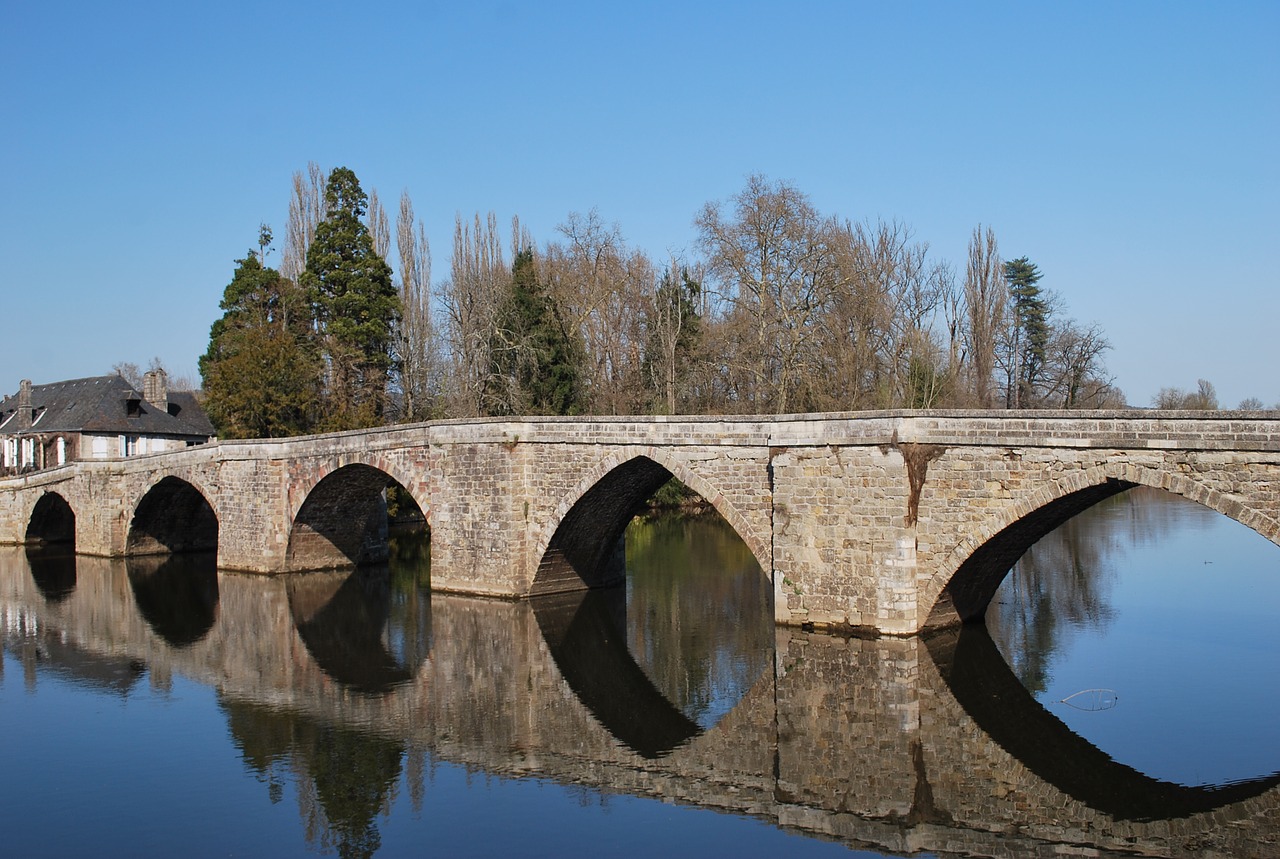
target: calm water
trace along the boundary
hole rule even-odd
[[[1081,849],[1198,855],[1196,844],[1224,855],[1272,855],[1280,828],[1280,733],[1276,729],[1280,549],[1215,513],[1162,495],[1128,493],[1089,511],[1034,547],[999,593],[983,629],[919,640],[862,641],[773,628],[770,587],[744,545],[715,517],[638,520],[627,533],[627,589],[518,603],[429,594],[425,545],[400,538],[389,569],[268,578],[218,573],[207,557],[131,563],[0,550],[0,608],[4,648],[0,692],[0,842],[6,855],[577,855],[1060,855]],[[1089,710],[1058,702],[1085,688],[1111,691]]]

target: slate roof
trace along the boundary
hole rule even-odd
[[[169,394],[167,411],[144,400],[128,381],[118,375],[107,375],[32,386],[31,407],[36,414],[34,424],[8,420],[17,408],[18,394],[10,395],[0,401],[0,434],[16,432],[91,432],[208,438],[214,434],[213,427],[191,392],[173,392]],[[131,415],[130,400],[138,402]]]

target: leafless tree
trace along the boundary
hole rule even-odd
[[[388,214],[379,199],[376,189],[371,189],[369,193],[367,214],[366,212],[367,225],[375,253],[384,260],[388,259],[390,251],[391,237]]]
[[[978,406],[989,408],[994,405],[994,374],[999,332],[1005,317],[1007,290],[994,231],[989,226],[984,232],[979,224],[970,240],[964,288],[967,323],[967,349],[969,357],[968,367],[971,391]]]
[[[326,208],[324,191],[328,175],[316,162],[309,162],[306,172],[296,171],[292,178],[292,189],[286,233],[286,243],[283,253],[280,272],[286,278],[297,283],[305,269],[307,252],[315,235],[317,226],[325,218]]]
[[[708,203],[695,221],[709,270],[730,306],[729,325],[750,330],[749,338],[736,341],[742,350],[736,357],[739,366],[749,372],[741,391],[742,404],[753,410],[783,412],[805,405],[795,396],[817,370],[817,323],[830,306],[839,287],[841,275],[834,238],[840,228],[833,219],[822,219],[807,197],[787,183],[773,183],[759,175],[751,175],[745,188],[729,201],[730,212],[724,212],[720,203]]]
[[[400,266],[400,290],[402,316],[395,335],[404,420],[423,420],[433,415],[433,404],[441,390],[441,366],[440,347],[431,311],[430,291],[432,262],[430,248],[422,222],[415,223],[415,215],[411,199],[407,191],[401,196],[396,225],[397,233],[397,248]]]
[[[478,212],[471,223],[465,223],[460,215],[456,216],[450,279],[441,285],[439,297],[444,314],[446,341],[450,366],[449,413],[456,417],[476,417],[486,413],[484,399],[487,381],[492,371],[491,351],[498,315],[510,275],[503,251],[495,214],[490,211],[483,225]]]

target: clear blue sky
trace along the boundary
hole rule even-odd
[[[171,372],[193,376],[233,268],[265,220],[283,234],[291,175],[309,162],[348,167],[393,210],[404,189],[427,224],[438,279],[446,273],[454,213],[518,214],[541,244],[570,213],[593,209],[654,257],[694,249],[693,216],[706,201],[730,197],[753,171],[794,183],[824,212],[856,220],[896,217],[962,272],[967,239],[978,223],[994,227],[1004,257],[1029,256],[1078,321],[1101,323],[1114,347],[1106,363],[1131,403],[1146,406],[1157,389],[1211,379],[1227,407],[1248,396],[1280,400],[1280,3],[599,3],[22,3],[12,0],[0,8],[0,154],[10,174],[0,226],[0,393],[14,392],[23,377],[42,382],[109,372],[113,363],[160,357]]]

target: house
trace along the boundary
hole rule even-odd
[[[142,392],[138,392],[127,380],[117,374],[36,385],[24,379],[17,394],[0,399],[0,476],[59,466],[74,460],[109,459],[166,451],[209,442],[214,437],[214,429],[192,392],[168,392],[167,375],[162,369],[146,373]]]

